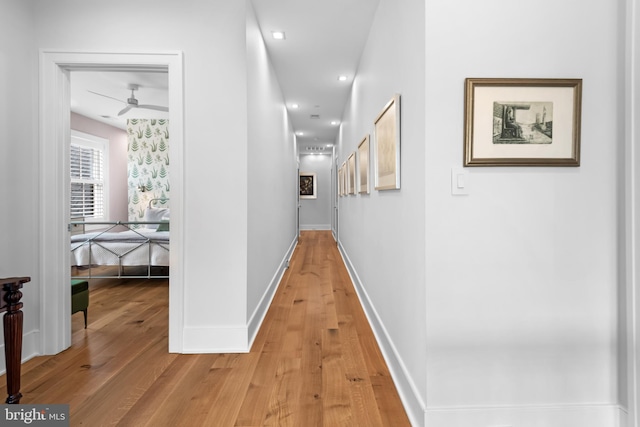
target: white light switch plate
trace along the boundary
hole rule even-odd
[[[451,195],[469,195],[469,175],[466,169],[460,168],[451,168]]]

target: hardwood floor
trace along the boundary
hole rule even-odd
[[[69,403],[71,426],[264,426],[404,426],[410,424],[330,232],[307,231],[302,233],[299,243],[250,352],[246,354],[218,354],[184,355],[168,354],[168,281],[160,279],[91,280],[88,330],[84,328],[82,312],[72,318],[73,343],[71,348],[55,356],[36,357],[22,366],[22,403]]]

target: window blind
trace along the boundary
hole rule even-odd
[[[103,150],[91,147],[71,144],[70,149],[71,196],[71,217],[96,218],[104,218],[104,155]]]

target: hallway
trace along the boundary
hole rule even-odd
[[[297,247],[251,350],[249,354],[167,354],[167,281],[138,279],[92,282],[88,329],[83,329],[82,315],[73,316],[73,346],[59,355],[38,357],[24,363],[22,370],[22,404],[70,403],[71,425],[174,426],[395,426],[410,425],[407,417],[331,234],[327,231],[303,231]]]

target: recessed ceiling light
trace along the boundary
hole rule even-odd
[[[331,125],[335,125],[334,126],[339,124],[339,122],[337,121],[331,121]]]
[[[299,104],[295,103],[291,105],[292,108],[297,109],[299,108]]]
[[[341,81],[346,81],[348,77],[345,75],[340,75],[339,77],[338,75],[338,80]]]
[[[283,40],[286,39],[284,31],[272,31],[272,35],[273,39],[279,40]]]
[[[303,136],[304,134],[304,132],[300,131],[296,133],[298,136]]]

